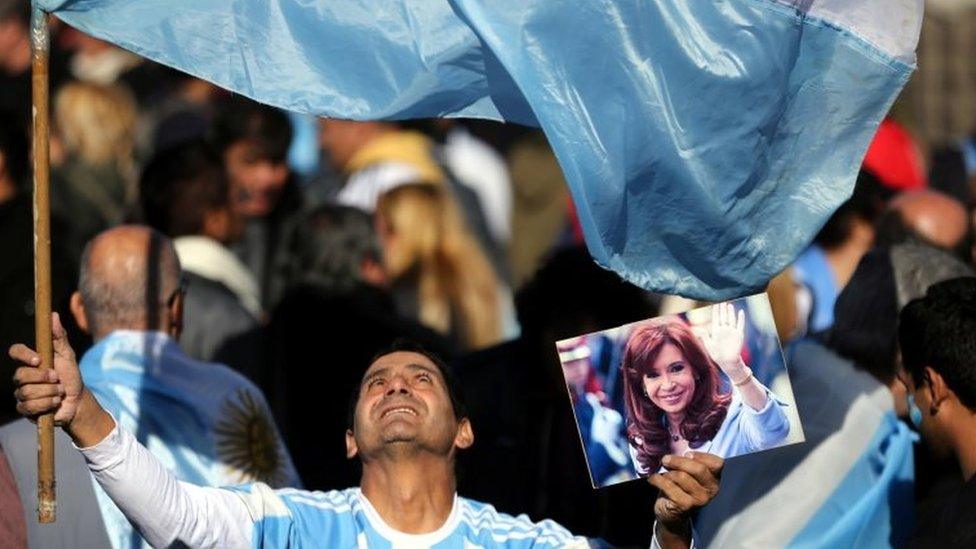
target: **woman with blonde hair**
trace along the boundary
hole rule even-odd
[[[130,93],[123,87],[74,82],[62,87],[55,97],[52,148],[52,161],[55,165],[52,174],[52,213],[66,225],[71,248],[80,250],[91,237],[105,229],[124,221],[136,199],[134,181],[135,174],[133,154],[136,107]]]
[[[457,340],[465,349],[481,348],[498,342],[502,332],[499,283],[487,257],[467,228],[447,189],[440,186],[418,183],[399,186],[382,194],[377,203],[376,221],[384,252],[384,262],[403,313],[413,316],[426,325]]]

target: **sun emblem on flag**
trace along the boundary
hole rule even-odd
[[[285,482],[283,450],[273,425],[264,407],[260,405],[253,394],[245,388],[241,388],[233,397],[226,400],[219,415],[220,419],[215,426],[216,457],[226,466],[231,477],[240,483],[259,481],[274,486],[279,486]]]

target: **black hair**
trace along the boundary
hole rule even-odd
[[[888,208],[879,219],[877,224],[874,245],[880,247],[890,247],[912,241],[924,241],[905,221],[904,217],[900,210]]]
[[[398,338],[387,348],[380,351],[372,358],[364,371],[364,375],[368,368],[380,358],[395,352],[410,352],[419,354],[430,360],[437,368],[444,380],[446,389],[451,403],[454,414],[457,419],[468,418],[468,413],[460,382],[454,374],[452,370],[442,358],[426,349],[417,341],[406,338]],[[348,407],[347,424],[350,430],[354,428],[355,412],[362,386],[357,386],[351,394]]]
[[[172,238],[202,233],[207,213],[229,206],[229,190],[219,159],[203,141],[195,141],[171,147],[155,155],[145,167],[140,178],[140,201],[144,217],[147,224]]]
[[[24,187],[29,173],[29,147],[25,129],[17,117],[6,111],[0,111],[0,151],[3,155],[6,170],[19,190]]]
[[[518,320],[524,334],[537,338],[547,331],[557,339],[575,336],[584,331],[608,328],[644,319],[654,315],[656,308],[647,292],[623,280],[613,272],[599,267],[582,245],[562,249],[553,254],[526,285],[515,295]]]
[[[834,309],[834,324],[826,335],[826,345],[843,357],[847,358],[882,382],[888,383],[894,380],[897,367],[897,319],[898,313],[897,286],[890,256],[887,250],[873,249],[862,258],[851,278],[838,297]]]
[[[358,209],[339,205],[323,205],[306,214],[297,226],[290,240],[288,276],[289,284],[303,283],[328,292],[343,293],[350,291],[362,282],[361,270],[363,261],[368,260],[380,262],[382,253],[373,224],[372,216]]]
[[[866,170],[862,170],[857,177],[851,197],[841,205],[828,220],[815,237],[813,242],[826,249],[832,249],[842,244],[850,237],[855,220],[860,219],[874,226],[882,214],[889,199],[894,196],[894,192],[884,186],[876,176]]]
[[[925,296],[911,301],[903,310],[900,317],[899,338],[902,349],[903,362],[916,384],[922,384],[925,366],[931,367],[943,377],[949,387],[967,408],[976,411],[976,277],[962,277],[941,282],[930,286]]]
[[[287,117],[281,110],[254,101],[238,95],[231,95],[218,103],[210,134],[210,138],[215,150],[222,154],[231,146],[240,141],[247,141],[257,146],[262,157],[276,163],[284,163],[292,138],[293,129]]]

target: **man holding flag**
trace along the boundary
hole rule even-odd
[[[630,281],[650,289],[716,301],[744,295],[762,287],[797,256],[830,213],[847,197],[869,140],[914,67],[914,51],[921,22],[921,0],[731,0],[711,3],[688,0],[649,0],[615,4],[561,0],[448,0],[416,3],[391,0],[352,0],[342,3],[245,0],[229,3],[222,0],[38,0],[35,5],[86,32],[270,105],[332,118],[381,119],[464,116],[539,125],[546,133],[566,175],[590,252],[596,261]],[[111,484],[115,473],[142,469],[150,460],[84,390],[76,371],[62,359],[59,374],[71,379],[72,394],[55,403],[48,373],[21,368],[18,381],[38,388],[20,403],[29,414],[55,410],[79,446],[97,445],[85,454],[117,499],[140,515],[132,517],[148,536],[161,523],[160,544],[185,534],[195,541],[247,545],[251,539],[296,540],[311,532],[284,496],[265,497],[262,488],[243,495],[205,492],[201,503],[164,473],[156,476],[162,489],[150,496],[172,499],[131,504],[124,486]],[[718,466],[703,469],[705,458],[674,462],[698,466],[687,487],[654,477],[667,496],[657,502],[661,541],[688,542],[687,532],[675,532],[687,511],[708,499]],[[466,440],[463,418],[453,415],[454,436],[440,441],[440,459],[450,463],[455,449]],[[197,540],[185,527],[199,509],[207,517],[220,515],[216,528]],[[373,449],[358,424],[350,432],[350,444],[367,464]],[[325,503],[358,517],[355,502],[369,520],[370,504],[341,499]],[[20,346],[14,352],[29,365],[38,364],[32,352]],[[454,492],[452,473],[436,489],[441,495]],[[389,365],[400,373],[417,360]],[[408,531],[445,521],[406,524]],[[154,512],[174,504],[176,515]],[[336,521],[318,516],[317,525]]]
[[[474,432],[449,369],[435,356],[415,347],[397,346],[374,359],[364,375],[352,408],[346,440],[348,458],[359,457],[364,468],[359,488],[319,492],[286,489],[274,491],[263,482],[218,490],[181,482],[101,406],[83,381],[65,332],[54,317],[54,370],[37,369],[41,357],[21,343],[10,348],[10,356],[22,364],[15,375],[19,411],[29,417],[51,412],[82,453],[95,479],[149,543],[160,548],[172,546],[238,548],[327,546],[332,547],[589,547],[589,541],[571,534],[551,521],[533,523],[525,517],[511,517],[497,512],[490,506],[457,496],[454,457],[474,442]],[[690,514],[716,496],[723,460],[709,454],[693,453],[686,457],[668,456],[663,459],[668,472],[651,476],[649,482],[661,491],[654,507],[657,522],[652,546],[687,547],[691,544]]]
[[[84,250],[78,291],[72,296],[71,309],[78,325],[92,334],[96,342],[76,366],[86,379],[88,393],[151,452],[152,457],[179,479],[208,487],[259,481],[278,487],[299,485],[299,479],[263,396],[257,386],[224,365],[198,362],[185,355],[177,342],[181,330],[184,292],[179,261],[170,240],[147,227],[121,226],[98,235]],[[145,544],[107,494],[93,483],[83,460],[73,454],[69,437],[57,436],[60,458],[58,495],[74,520],[59,520],[53,525],[40,525],[28,519],[28,544],[39,547],[138,547]],[[17,481],[23,510],[32,509],[36,482],[36,428],[23,420],[0,428],[0,444]],[[137,477],[132,485],[150,492],[154,486]],[[64,401],[69,399],[67,388],[62,385]],[[30,393],[28,387],[20,387],[20,394]]]

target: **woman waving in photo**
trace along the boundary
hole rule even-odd
[[[677,316],[640,323],[632,330],[626,345],[621,365],[624,381],[624,393],[628,439],[637,472],[643,475],[659,471],[664,454],[683,454],[690,450],[714,454],[724,458],[774,447],[785,441],[790,432],[790,425],[781,403],[752,373],[741,357],[745,331],[744,311],[736,311],[732,304],[725,303],[712,306],[710,327],[700,338]]]

